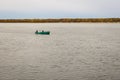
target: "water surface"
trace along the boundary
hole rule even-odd
[[[0,23],[0,80],[120,80],[120,24],[118,23]],[[51,35],[36,35],[33,33],[37,30],[44,30],[51,31]]]

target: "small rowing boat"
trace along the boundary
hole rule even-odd
[[[50,31],[43,31],[43,29],[40,33],[37,29],[35,33],[36,34],[48,35],[50,34]]]

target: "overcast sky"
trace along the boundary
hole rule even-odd
[[[0,16],[1,20],[3,18],[90,18],[107,17],[120,17],[120,0],[0,0]]]

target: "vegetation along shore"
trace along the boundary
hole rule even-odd
[[[60,19],[0,19],[0,23],[60,23],[58,22],[68,23],[73,22],[74,23],[87,22],[97,22],[95,23],[100,22],[104,22],[102,23],[111,22],[120,22],[120,18],[62,18]]]

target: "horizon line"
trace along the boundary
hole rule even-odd
[[[93,17],[89,18],[91,17],[85,18],[70,18],[64,17],[66,18],[0,18],[0,20],[7,19],[111,19],[109,18],[113,19],[120,18],[120,17],[101,17],[91,18]]]

